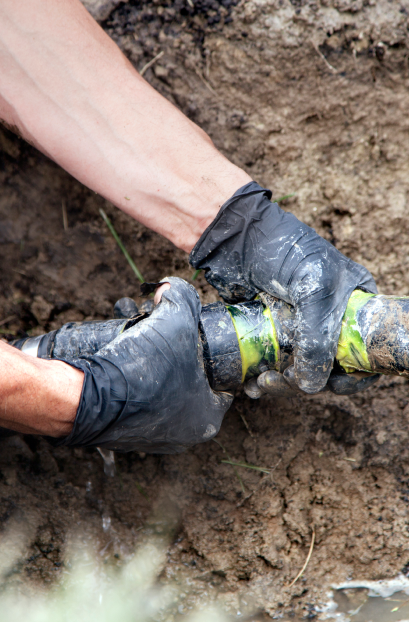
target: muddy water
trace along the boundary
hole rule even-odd
[[[337,620],[341,622],[404,622],[409,621],[409,580],[401,574],[396,579],[381,581],[351,581],[338,586],[333,592],[326,608],[322,613],[321,620]]]
[[[409,598],[407,593],[403,592],[398,592],[391,596],[386,598],[368,596],[367,590],[346,590],[336,594],[335,601],[339,604],[334,619],[356,622],[401,622],[409,620]]]

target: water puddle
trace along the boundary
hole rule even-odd
[[[334,586],[329,603],[323,610],[319,619],[324,620],[334,620],[338,622],[409,622],[409,579],[400,574],[396,579],[376,581],[350,581]]]

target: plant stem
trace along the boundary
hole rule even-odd
[[[241,488],[243,493],[247,492],[246,491],[244,484],[234,465],[233,464],[233,469],[236,476],[240,483]],[[232,463],[232,461],[227,451],[220,441],[213,439],[213,441],[219,445],[227,457],[230,463]]]
[[[250,469],[269,474],[271,472],[267,468],[261,467],[243,462],[236,462],[229,460],[222,460],[221,462],[225,464],[231,464],[229,465],[245,468]]]
[[[275,203],[276,201],[277,203],[290,198],[296,195],[296,193],[292,193],[292,194],[285,195],[277,199],[275,199]]]
[[[99,211],[106,224],[115,240],[117,244],[127,260],[134,273],[140,282],[144,283],[145,281],[141,273],[130,256],[107,215],[104,210],[100,207]]]

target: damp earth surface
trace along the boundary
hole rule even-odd
[[[409,380],[385,376],[374,388],[350,398],[325,395],[253,401],[239,391],[216,439],[175,457],[131,453],[117,456],[117,476],[104,476],[101,456],[93,449],[54,448],[41,438],[17,435],[0,440],[0,538],[16,523],[25,533],[22,557],[6,579],[20,590],[45,589],[64,573],[66,549],[74,538],[95,551],[102,564],[121,565],[149,536],[162,537],[167,553],[158,581],[179,583],[184,599],[174,608],[176,617],[199,603],[214,602],[231,616],[254,620],[321,619],[331,585],[357,580],[378,581],[409,573]],[[190,118],[207,131],[220,150],[278,197],[294,195],[280,202],[354,260],[364,264],[373,273],[382,294],[409,295],[409,120],[408,1],[366,0],[215,0],[126,2],[89,0],[84,3],[139,71],[163,51],[143,76]],[[0,336],[7,340],[54,330],[69,321],[110,318],[115,300],[126,295],[141,303],[138,283],[98,212],[104,208],[147,282],[174,275],[193,280],[186,255],[91,192],[34,149],[4,128],[0,130]],[[217,300],[217,296],[201,275],[194,282],[204,303]],[[298,581],[290,587],[307,558],[314,532],[315,540],[309,564]],[[225,459],[263,467],[262,471],[227,465]],[[338,601],[340,613],[348,596],[355,605],[359,598],[347,592]]]

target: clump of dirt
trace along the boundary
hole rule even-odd
[[[408,385],[405,379],[389,377],[365,393],[352,397],[318,396],[292,399],[252,401],[240,392],[225,419],[218,439],[178,456],[148,456],[133,454],[118,456],[119,475],[111,480],[104,476],[100,456],[93,450],[52,448],[42,439],[15,436],[1,441],[0,470],[1,523],[4,527],[17,515],[31,527],[26,561],[16,568],[9,581],[34,584],[52,581],[61,572],[66,544],[74,530],[96,543],[102,559],[119,563],[150,533],[166,530],[167,516],[171,516],[172,538],[162,580],[190,581],[192,587],[183,604],[214,599],[233,614],[257,608],[267,616],[298,613],[312,620],[330,582],[354,578],[377,579],[407,572],[409,535]],[[112,2],[101,23],[139,70],[163,50],[163,55],[144,73],[150,83],[208,132],[222,152],[279,196],[296,194],[282,203],[352,258],[371,269],[382,293],[409,295],[409,125],[408,8],[404,3],[352,0],[283,0],[235,2],[134,2]],[[28,145],[4,129],[0,133],[0,323],[1,334],[7,339],[51,330],[70,320],[111,317],[114,300],[127,294],[140,302],[138,284],[97,212],[103,206],[146,279],[154,282],[167,274],[192,278],[186,255],[88,191]],[[308,569],[292,588],[288,587],[307,557],[313,530],[317,537]],[[267,468],[270,473],[234,468],[220,461],[227,457]],[[201,275],[195,282],[205,303],[217,298]],[[69,227],[64,229],[63,204]]]

